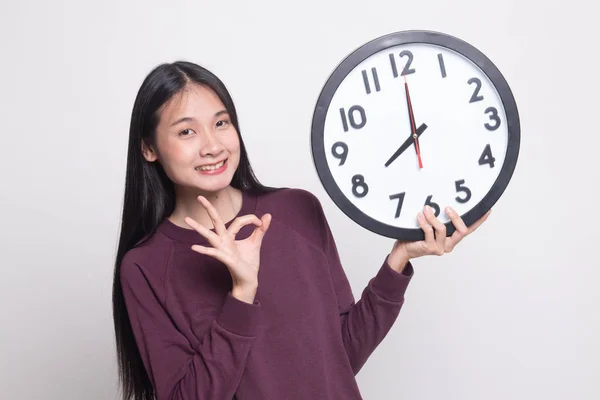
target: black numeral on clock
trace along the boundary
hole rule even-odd
[[[445,78],[447,75],[442,53],[439,53],[438,55],[438,59],[440,67],[442,78]]]
[[[349,128],[348,123],[349,122],[351,127],[355,129],[360,129],[366,125],[367,119],[364,108],[358,105],[354,105],[349,109],[347,114],[344,108],[340,108],[340,114],[344,131],[348,132]],[[358,113],[358,122],[356,116]]]
[[[333,144],[331,151],[333,156],[341,161],[340,162],[339,164],[340,166],[344,164],[346,160],[348,153],[348,147],[346,143],[340,141]]]
[[[369,189],[367,184],[365,183],[363,175],[354,175],[352,179],[352,192],[356,197],[361,198],[367,195]]]
[[[398,77],[397,64],[396,66],[395,55],[392,53],[390,53],[389,56],[391,66],[393,75],[394,78]]]
[[[435,217],[437,217],[440,213],[440,208],[438,204],[432,201],[432,195],[429,195],[426,200],[425,205],[433,208]]]
[[[485,114],[489,114],[489,120],[494,123],[492,125],[487,121],[484,125],[488,130],[493,131],[499,128],[501,124],[501,120],[498,114],[498,110],[494,107],[489,107],[485,109]],[[472,103],[480,101],[484,99],[484,97],[478,94],[482,86],[481,80],[475,77],[468,80],[468,84],[475,84],[475,89],[468,103]]]
[[[390,200],[398,200],[398,203],[395,214],[395,218],[398,218],[400,215],[405,195],[405,191],[401,193],[395,194],[389,196]]]
[[[459,180],[455,182],[455,185],[457,193],[463,193],[464,197],[457,196],[456,198],[455,198],[457,202],[462,203],[466,203],[470,200],[472,196],[472,192],[471,191],[468,187],[464,186],[465,182],[464,178],[463,180]]]
[[[400,57],[408,57],[408,59],[403,70],[401,75],[405,75],[412,74],[416,72],[415,70],[410,68],[411,65],[413,61],[414,56],[413,56],[412,52],[408,51],[409,50],[405,50],[400,53]]]
[[[487,144],[484,150],[479,159],[479,165],[482,165],[489,164],[490,168],[494,168],[495,163],[495,159],[492,154],[491,149],[491,145]]]
[[[475,88],[474,92],[471,97],[469,103],[473,103],[484,99],[484,97],[479,95],[479,92],[481,88],[482,84],[480,80],[480,79],[474,77],[468,80],[468,84],[470,85],[474,83],[475,84]]]
[[[371,72],[375,89],[378,93],[381,90],[377,72],[377,70],[375,67],[371,68]],[[368,75],[366,70],[362,70],[362,75],[366,93],[369,94],[371,93],[371,88]]]
[[[406,57],[408,58],[402,71],[400,75],[406,75],[411,74],[416,72],[414,68],[412,70],[410,67],[413,61],[414,57],[412,53],[408,50],[405,50],[400,53],[399,57]],[[394,79],[398,77],[398,70],[394,54],[389,54],[389,57],[393,75]]]
[[[496,108],[494,107],[489,107],[485,110],[485,114],[490,114],[489,119],[495,123],[492,125],[488,123],[484,125],[488,130],[493,131],[497,129],[501,125],[501,121]]]

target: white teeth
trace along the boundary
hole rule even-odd
[[[225,161],[223,161],[215,165],[196,167],[195,169],[197,170],[206,171],[210,171],[215,170],[223,166],[223,165]]]

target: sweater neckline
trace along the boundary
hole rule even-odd
[[[208,242],[205,238],[197,232],[191,228],[187,228],[176,225],[167,218],[165,218],[163,222],[158,226],[158,231],[164,234],[170,238],[182,242],[199,244]],[[256,210],[257,197],[246,190],[242,190],[242,206],[236,215],[229,221],[225,223],[227,229],[237,217],[248,214],[254,214]],[[235,238],[244,239],[248,231],[247,229],[242,229]],[[210,231],[215,232],[214,228]]]

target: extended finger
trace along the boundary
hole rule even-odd
[[[225,226],[219,214],[214,206],[203,196],[198,196],[198,199],[205,208],[213,224],[215,231],[219,236],[223,235],[226,231]]]
[[[247,225],[252,224],[259,226],[263,223],[256,215],[245,215],[235,219],[227,230],[227,231],[235,236],[241,229],[243,227]]]
[[[454,233],[451,236],[446,242],[446,251],[451,252],[457,244],[468,234],[468,229],[466,225],[462,219],[454,209],[448,206],[445,210],[446,214],[450,217],[451,221],[456,229]]]
[[[433,227],[435,230],[435,237],[436,245],[439,250],[443,252],[444,246],[446,239],[446,229],[445,225],[436,218],[432,208],[429,206],[425,206],[425,215],[428,221]]]
[[[432,245],[434,244],[435,240],[432,226],[429,223],[422,212],[419,212],[417,216],[418,223],[421,228],[424,232],[425,238],[425,242]]]
[[[200,224],[193,219],[189,217],[185,217],[184,220],[190,227],[196,231],[202,236],[207,239],[208,242],[213,246],[217,247],[219,243],[219,237],[213,232]]]

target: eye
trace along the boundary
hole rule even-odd
[[[219,128],[225,127],[229,125],[229,121],[227,120],[221,120],[216,123],[216,127]]]
[[[179,136],[190,136],[194,131],[190,129],[185,129],[178,133]]]

